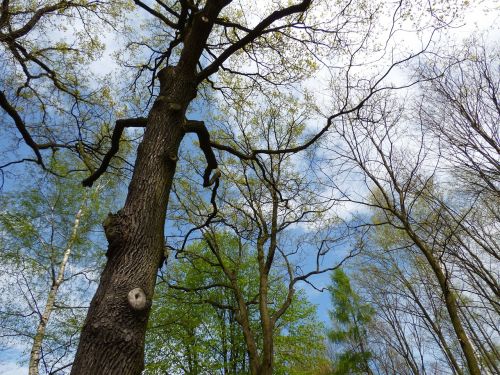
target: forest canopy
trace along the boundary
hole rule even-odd
[[[500,137],[498,7],[494,1],[447,1],[286,0],[266,1],[224,0],[2,0],[0,10],[0,372],[43,374],[436,374],[495,374],[500,372],[500,250],[499,237]]]

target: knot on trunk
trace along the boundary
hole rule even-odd
[[[164,102],[172,102],[173,107],[168,109],[176,111],[184,110],[188,106],[190,101],[194,99],[197,95],[198,89],[198,84],[196,75],[184,70],[177,66],[169,66],[164,68],[163,68],[158,72],[157,77],[160,83],[160,90],[159,97],[164,97]],[[155,103],[159,103],[158,99]],[[180,109],[176,109],[180,106]]]
[[[110,212],[104,221],[103,224],[104,231],[109,244],[108,249],[107,255],[109,258],[110,251],[115,248],[119,247],[123,237],[121,221],[121,211],[119,211],[115,214],[111,213]]]
[[[135,288],[131,290],[130,290],[127,297],[128,301],[129,304],[132,309],[136,311],[141,311],[145,309],[147,305],[147,298],[145,292],[140,288]]]

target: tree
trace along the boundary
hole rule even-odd
[[[349,148],[355,152],[345,156],[358,165],[373,186],[367,185],[372,190],[373,195],[381,198],[372,203],[365,203],[379,208],[385,212],[384,222],[398,229],[403,229],[411,240],[423,254],[431,267],[440,287],[452,323],[458,339],[469,362],[469,368],[472,374],[480,374],[479,366],[471,343],[466,334],[458,312],[457,296],[451,285],[451,281],[439,255],[441,249],[436,246],[436,237],[443,233],[435,230],[442,223],[442,216],[431,213],[422,217],[418,215],[418,211],[414,209],[416,199],[426,194],[428,178],[421,180],[421,175],[411,168],[422,165],[419,159],[417,165],[397,156],[395,152],[395,144],[396,130],[392,125],[388,113],[385,109],[382,116],[378,117],[383,125],[379,129],[380,133],[373,129],[374,121],[363,128],[362,132],[358,133],[359,128],[355,126],[344,126],[340,132],[347,140]],[[367,139],[370,145],[374,147],[375,152],[371,155],[360,150],[368,145],[360,139]],[[371,157],[374,153],[377,158],[373,164]]]
[[[485,196],[489,199],[494,199],[498,196],[500,175],[500,164],[497,157],[500,152],[498,135],[499,127],[497,119],[500,114],[500,107],[498,103],[499,77],[494,65],[500,58],[500,49],[487,47],[481,36],[477,35],[466,41],[463,47],[444,61],[425,61],[419,68],[419,72],[425,80],[432,76],[440,77],[429,81],[423,86],[428,90],[422,93],[422,103],[419,113],[422,124],[439,139],[441,155],[448,165],[453,176],[461,184],[461,190],[470,195]]]
[[[234,299],[230,290],[224,287],[224,275],[202,260],[209,255],[210,251],[202,242],[192,244],[186,251],[198,254],[200,258],[191,260],[185,258],[173,263],[166,274],[161,277],[164,281],[158,285],[147,336],[146,355],[146,373],[187,373],[191,374],[244,373],[248,368],[247,358],[244,340],[233,313],[228,306],[234,306]],[[250,282],[250,275],[254,270],[250,270],[250,262],[242,260],[242,267],[245,271],[241,277]],[[239,241],[228,235],[221,234],[226,248],[232,248]]]
[[[256,14],[246,18],[230,0],[189,1],[155,1],[153,5],[137,0],[135,4],[152,17],[155,27],[163,36],[151,35],[147,41],[135,41],[136,45],[143,45],[153,51],[150,59],[137,65],[140,73],[149,72],[152,105],[147,107],[147,118],[117,120],[111,137],[112,145],[108,153],[103,154],[84,142],[80,126],[75,133],[79,136],[61,145],[50,140],[48,149],[65,148],[78,152],[84,160],[87,150],[102,163],[83,183],[88,187],[104,173],[117,149],[121,133],[127,127],[145,127],[144,137],[139,147],[127,198],[123,209],[106,219],[105,228],[109,244],[108,259],[84,326],[72,371],[76,374],[96,373],[139,374],[143,367],[144,337],[154,289],[156,272],[164,256],[164,224],[180,143],[185,133],[194,132],[200,137],[200,146],[206,155],[207,165],[203,180],[205,186],[218,186],[218,164],[212,149],[220,149],[246,160],[257,160],[257,155],[294,153],[304,150],[324,135],[341,116],[358,111],[375,92],[388,88],[383,82],[392,70],[423,51],[416,51],[396,57],[391,50],[393,38],[406,19],[412,18],[413,2],[397,2],[388,6],[392,24],[382,30],[386,33],[385,49],[375,42],[374,24],[385,15],[380,5],[363,1],[335,3],[305,0],[290,4],[287,0],[254,10]],[[319,130],[293,148],[253,149],[247,154],[210,140],[210,133],[203,122],[189,120],[185,116],[190,105],[207,83],[224,95],[239,88],[267,89],[266,85],[286,87],[293,91],[319,62],[333,79],[339,78],[344,86],[333,95],[339,100]],[[36,160],[40,165],[40,151],[45,134],[32,136],[18,111],[4,102],[2,106],[36,156]],[[377,63],[390,55],[388,69],[379,69],[373,74],[358,78],[359,64],[366,63],[368,54]],[[418,14],[429,14],[432,21],[418,25],[422,30],[444,24],[443,11],[453,14],[448,8],[440,9],[433,4],[432,11]],[[37,24],[43,14],[43,3],[25,25]],[[8,0],[2,3],[2,21],[8,20],[12,12]],[[44,76],[55,76],[35,61]],[[251,62],[249,67],[241,63],[241,56],[247,56]],[[106,3],[85,3],[93,10]],[[2,42],[7,46],[16,35],[12,35]],[[91,116],[91,123],[99,120],[100,116]],[[23,65],[23,61],[16,60],[16,68]],[[332,50],[339,53],[332,59]],[[76,124],[82,125],[79,114]],[[52,79],[56,88],[59,81]],[[219,71],[219,79],[214,75]]]
[[[277,337],[288,310],[292,305],[300,282],[312,283],[312,277],[328,272],[354,253],[335,254],[334,248],[343,240],[335,227],[335,219],[328,211],[335,202],[314,181],[300,172],[309,162],[308,157],[300,158],[290,154],[257,156],[256,160],[245,160],[221,154],[221,171],[227,184],[218,191],[216,205],[212,195],[211,205],[206,204],[205,193],[196,189],[190,181],[198,163],[197,157],[182,156],[185,161],[177,171],[181,182],[175,184],[172,206],[175,213],[173,226],[185,233],[186,226],[195,224],[180,241],[170,237],[168,247],[178,258],[193,262],[206,262],[205,268],[219,274],[217,282],[209,272],[204,275],[204,288],[225,287],[235,301],[226,307],[244,332],[245,343],[249,358],[250,374],[276,373],[275,361],[280,357],[276,341],[285,342],[285,337]],[[231,104],[232,111],[225,111],[217,135],[228,142],[231,148],[248,154],[253,147],[293,147],[302,135],[311,107],[299,105],[298,99],[276,93],[265,101],[236,100]],[[185,246],[190,236],[198,231],[211,253],[202,255],[188,250]],[[174,279],[169,285],[174,288],[197,291],[178,283]],[[217,235],[221,232],[233,234],[238,240],[229,241],[226,236]],[[227,121],[238,127],[224,128]],[[255,283],[248,283],[248,277],[256,278]],[[316,261],[308,261],[307,257],[314,257]],[[237,128],[239,135],[232,134]]]
[[[354,266],[356,286],[365,299],[373,306],[374,313],[368,334],[370,338],[369,346],[373,352],[373,363],[385,373],[398,372],[412,374],[424,373],[431,368],[440,373],[453,373],[462,374],[466,366],[449,320],[446,309],[441,300],[441,293],[432,273],[424,258],[419,254],[417,249],[411,249],[403,236],[396,241],[398,233],[386,228],[378,227],[377,241],[369,246]]]
[[[165,283],[158,286],[147,336],[146,355],[146,373],[227,374],[237,374],[248,373],[250,367],[242,328],[235,319],[236,301],[230,289],[224,286],[225,278],[220,269],[214,268],[203,259],[210,258],[210,249],[201,242],[190,245],[189,251],[199,255],[198,259],[189,260],[185,258],[175,262],[164,279],[174,283],[170,287]],[[321,323],[316,321],[315,308],[301,295],[296,295],[289,309],[275,330],[276,349],[275,374],[295,373],[294,369],[301,368],[304,374],[307,368],[310,372],[321,363],[323,339]],[[244,253],[244,258],[240,260],[241,289],[251,298],[258,290],[258,271],[249,254]],[[286,289],[279,278],[275,278],[270,296],[271,303],[275,303],[286,296]],[[250,309],[252,330],[258,330],[259,322],[258,309]],[[227,234],[219,234],[228,248],[238,244],[238,240]],[[212,287],[207,287],[208,281]],[[238,251],[234,247],[232,252]]]
[[[337,354],[334,359],[333,366],[333,374],[372,374],[369,363],[371,356],[367,340],[367,328],[374,312],[370,305],[362,303],[360,298],[352,288],[348,277],[342,269],[338,268],[331,274],[332,285],[329,289],[331,296],[333,308],[330,312],[330,316],[332,320],[333,328],[328,333],[329,340],[334,344],[338,345],[342,349],[336,349]]]
[[[70,365],[85,312],[85,302],[95,286],[96,275],[99,271],[99,255],[101,251],[95,232],[99,227],[101,214],[110,208],[110,193],[114,191],[112,182],[105,178],[92,189],[85,189],[76,181],[69,181],[47,173],[42,177],[23,181],[24,187],[18,191],[2,195],[1,201],[4,208],[0,213],[0,227],[3,251],[0,255],[2,272],[9,276],[3,278],[1,284],[2,290],[0,316],[2,320],[0,335],[2,343],[29,346],[29,374],[38,374],[40,366],[47,373],[66,368]],[[64,174],[67,165],[53,159],[49,167]]]
[[[339,124],[336,131],[343,143],[338,149],[332,150],[343,163],[342,168],[351,167],[358,171],[372,198],[357,200],[351,192],[345,194],[347,200],[354,201],[380,210],[382,219],[376,225],[387,225],[405,234],[408,248],[418,249],[432,271],[454,332],[471,374],[481,373],[478,351],[486,352],[472,340],[474,336],[467,326],[461,300],[468,297],[467,285],[474,284],[469,279],[482,280],[473,289],[482,289],[470,296],[494,315],[498,314],[488,289],[495,293],[496,287],[490,280],[493,270],[489,264],[498,262],[498,256],[493,254],[497,220],[490,226],[485,226],[476,210],[483,194],[490,195],[495,185],[491,183],[496,173],[481,170],[481,164],[485,169],[496,168],[480,161],[494,151],[494,144],[483,148],[479,145],[489,141],[494,142],[495,135],[489,134],[496,126],[488,122],[496,112],[494,81],[487,67],[493,62],[477,56],[499,57],[494,54],[475,54],[460,62],[462,57],[442,70],[438,79],[423,85],[428,89],[417,107],[417,118],[423,121],[414,128],[406,119],[407,114],[396,100],[381,96],[365,106],[362,111],[348,121]],[[475,198],[472,204],[463,201],[458,189],[444,188],[444,180],[457,174],[471,176],[469,188]],[[485,75],[480,84],[477,95],[469,95],[470,90],[475,91],[476,84],[471,81],[465,84],[464,79],[478,73]],[[435,134],[439,133],[442,148],[438,148],[426,129],[427,125]],[[416,150],[411,155],[402,149],[405,142],[412,143]],[[428,70],[423,66],[428,78],[436,72],[438,68]],[[450,124],[443,122],[442,113],[447,113]],[[447,162],[439,158],[441,152],[448,157]],[[490,212],[488,202],[481,211]],[[466,108],[475,108],[471,114]],[[494,369],[495,365],[489,363],[488,367]],[[437,108],[447,110],[440,113]],[[472,113],[478,115],[473,120]]]
[[[104,128],[115,107],[108,82],[100,82],[97,75],[89,70],[88,66],[99,57],[104,49],[100,32],[110,28],[111,23],[118,22],[118,13],[124,11],[124,4],[119,1],[69,1],[45,0],[34,2],[26,0],[14,1],[4,0],[0,7],[0,47],[2,58],[2,76],[0,80],[0,103],[2,122],[14,126],[15,132],[2,128],[4,139],[10,142],[7,153],[3,153],[0,168],[2,175],[6,169],[20,163],[35,163],[47,170],[51,170],[46,155],[57,150],[78,155],[82,161],[93,159],[109,146],[104,133],[96,140],[100,128]],[[74,165],[68,172],[78,168]]]

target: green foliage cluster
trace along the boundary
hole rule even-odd
[[[332,274],[332,286],[329,288],[332,301],[333,308],[330,313],[332,321],[333,327],[328,333],[328,337],[335,346],[335,352],[333,366],[333,374],[337,375],[348,374],[363,374],[370,373],[369,362],[371,355],[366,343],[367,327],[371,321],[374,311],[370,305],[362,301],[357,293],[353,290],[348,276],[341,268],[337,268]]]
[[[146,374],[249,374],[249,369],[244,336],[241,326],[236,322],[237,306],[234,296],[221,269],[210,265],[210,260],[213,256],[201,240],[185,250],[198,257],[178,259],[170,264],[168,274],[164,276],[165,281],[158,285],[148,332],[146,350],[147,361]],[[275,328],[275,374],[313,374],[320,366],[327,366],[324,343],[324,326],[317,319],[315,306],[309,303],[303,293],[297,293],[290,307]],[[259,281],[257,265],[250,251],[243,251],[238,259],[238,276],[241,289],[249,301],[258,293]],[[270,305],[285,298],[287,291],[286,287],[279,278],[275,278],[269,294]],[[238,238],[225,233],[217,234],[219,243],[223,244],[224,251],[234,255],[238,250]],[[257,305],[250,307],[251,322],[255,332],[259,332],[260,319]]]
[[[51,317],[48,323],[42,347],[44,365],[47,372],[71,360],[86,311],[85,304],[94,290],[101,267],[104,253],[104,237],[100,232],[102,218],[107,211],[111,209],[117,184],[108,178],[104,179],[92,189],[84,189],[79,181],[50,174],[39,176],[30,174],[24,178],[19,178],[19,189],[1,193],[0,200],[0,242],[0,307],[0,351],[16,346],[25,347],[21,363],[29,353],[50,291],[56,281],[66,250],[70,252],[61,286],[57,294]],[[50,168],[64,175],[77,161],[63,160],[52,158]],[[75,221],[80,211],[78,226],[74,235]]]

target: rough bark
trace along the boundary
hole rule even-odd
[[[75,375],[96,374],[139,375],[144,367],[144,348],[146,327],[151,306],[157,271],[163,260],[164,248],[164,227],[169,196],[175,171],[178,149],[183,136],[186,108],[196,95],[197,84],[196,67],[213,24],[214,20],[226,3],[222,1],[210,1],[203,10],[194,17],[193,23],[184,40],[184,47],[177,66],[164,68],[159,73],[160,93],[149,114],[143,140],[138,148],[134,171],[124,207],[117,214],[108,216],[104,224],[108,242],[107,263],[102,273],[100,283],[91,303],[81,336],[80,342],[71,373]],[[129,302],[129,292],[138,288],[145,294],[145,302],[140,309]]]
[[[109,245],[107,256],[108,261],[102,274],[100,284],[91,304],[83,329],[72,373],[77,374],[140,374],[143,368],[144,342],[147,321],[151,305],[157,270],[163,258],[164,246],[164,226],[169,194],[175,170],[178,149],[183,136],[182,126],[185,108],[194,95],[193,83],[179,74],[173,68],[159,78],[165,83],[164,90],[150,112],[143,141],[139,147],[132,179],[124,208],[115,215],[110,215],[105,223],[105,230]],[[145,294],[146,302],[142,308],[136,309],[128,301],[129,292],[139,287]],[[184,110],[173,108],[168,103],[181,104]]]
[[[50,316],[53,311],[58,290],[64,279],[64,273],[74,244],[77,238],[78,230],[83,209],[83,205],[81,206],[76,215],[73,225],[72,232],[62,259],[59,265],[59,270],[56,279],[54,280],[48,295],[43,313],[40,317],[40,319],[33,342],[30,354],[29,369],[29,375],[39,375],[39,364],[41,357],[41,351],[43,340],[45,336],[46,329]]]

